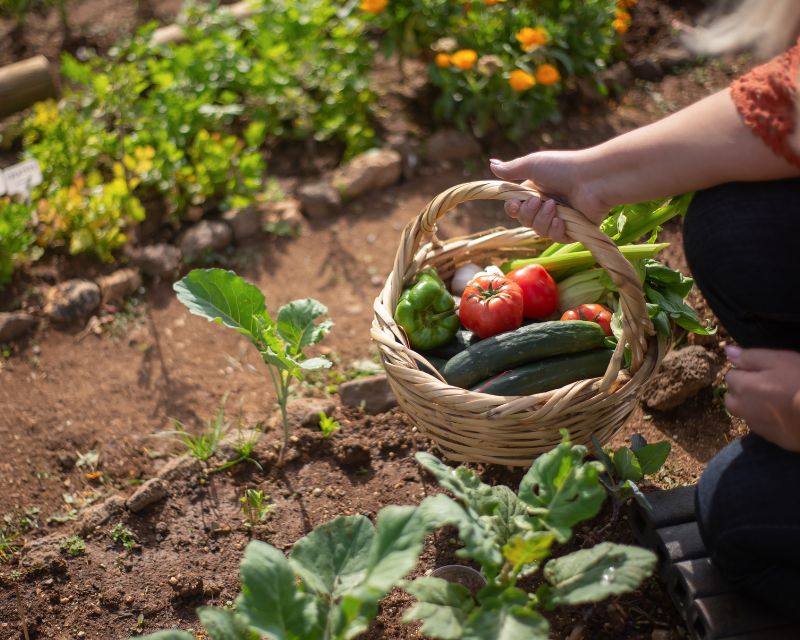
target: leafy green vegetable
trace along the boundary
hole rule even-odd
[[[276,391],[278,404],[281,411],[284,435],[283,454],[289,438],[287,407],[291,384],[296,379],[302,380],[306,372],[331,366],[331,362],[322,356],[307,358],[304,349],[321,341],[334,325],[327,318],[327,308],[315,299],[303,299],[292,301],[278,310],[278,322],[273,321],[267,310],[264,297],[258,288],[244,280],[233,272],[220,269],[195,269],[173,285],[177,297],[193,314],[234,329],[245,336],[256,346],[269,370]]]

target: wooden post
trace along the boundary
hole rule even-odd
[[[0,118],[3,118],[27,107],[38,101],[58,96],[51,72],[49,61],[42,54],[34,57],[0,68]]]
[[[151,42],[155,45],[159,45],[171,43],[177,43],[183,41],[185,37],[181,26],[175,24],[156,29],[153,33]],[[235,18],[243,18],[248,17],[254,13],[254,9],[250,0],[243,0],[243,1],[230,5],[227,8]],[[221,7],[224,11],[227,7]]]

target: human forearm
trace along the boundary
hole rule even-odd
[[[800,175],[800,169],[777,155],[743,123],[733,104],[728,89],[713,95],[653,124],[630,132],[579,153],[581,189],[592,192],[607,208],[622,203],[647,200],[705,188],[721,183],[739,181],[760,181],[785,178]]]

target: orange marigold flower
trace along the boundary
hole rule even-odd
[[[438,67],[442,68],[446,68],[450,66],[451,60],[450,56],[446,53],[438,53],[435,57],[435,62]]]
[[[620,19],[616,19],[611,23],[616,32],[620,34],[623,34],[627,32],[629,28],[629,24],[625,21]]]
[[[538,83],[547,86],[554,85],[560,81],[560,74],[557,68],[550,64],[545,63],[539,66],[536,71],[536,76],[535,78]]]
[[[475,64],[478,57],[476,51],[469,49],[462,49],[457,51],[450,56],[450,63],[462,70],[470,70]]]
[[[376,15],[382,13],[385,9],[388,4],[388,0],[363,0],[360,4],[360,9],[366,12],[371,13]]]
[[[501,3],[505,1],[506,0],[483,0],[483,4],[486,6],[493,6]]]
[[[524,51],[529,52],[549,42],[550,38],[549,33],[542,27],[524,27],[516,34],[516,38]]]
[[[536,83],[536,81],[532,75],[520,69],[512,71],[509,78],[509,83],[512,89],[517,92],[523,92],[532,88]]]
[[[615,12],[615,18],[625,21],[630,22],[631,16],[626,10],[618,8]]]

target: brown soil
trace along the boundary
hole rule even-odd
[[[423,482],[411,454],[431,444],[410,429],[401,411],[373,417],[339,407],[334,413],[343,429],[327,442],[314,430],[299,428],[283,469],[274,466],[279,430],[274,427],[274,395],[256,352],[238,335],[188,314],[175,298],[169,282],[148,282],[147,289],[121,311],[100,335],[73,328],[42,327],[29,340],[9,346],[0,365],[0,516],[31,524],[19,543],[66,535],[73,523],[52,520],[115,495],[129,496],[142,481],[154,477],[179,446],[159,433],[171,428],[172,417],[197,430],[215,414],[225,394],[230,416],[240,410],[244,425],[267,424],[255,453],[264,470],[248,464],[209,477],[194,469],[179,476],[166,500],[137,516],[126,512],[87,538],[86,554],[19,577],[17,559],[0,565],[0,638],[60,638],[114,639],[171,626],[196,627],[195,607],[202,604],[221,605],[234,598],[238,589],[237,565],[250,534],[243,526],[238,499],[246,488],[260,488],[270,495],[271,515],[251,534],[284,549],[312,528],[336,515],[362,513],[371,516],[384,504],[417,504],[433,487]],[[336,326],[322,348],[347,372],[356,360],[375,357],[369,338],[371,304],[391,266],[400,230],[435,194],[459,182],[490,177],[485,160],[453,165],[424,166],[418,177],[347,205],[339,218],[313,223],[301,238],[259,238],[224,257],[224,263],[262,288],[272,309],[296,297],[314,296],[328,305]],[[636,82],[617,102],[605,107],[567,104],[569,115],[559,127],[547,127],[517,147],[499,143],[487,146],[486,157],[507,157],[539,148],[585,146],[652,121],[722,87],[741,69],[733,63],[698,67],[655,83]],[[674,451],[650,488],[694,483],[709,458],[745,428],[726,414],[709,389],[673,411],[659,415],[637,410],[611,443],[620,446],[636,431],[652,441],[671,439]],[[593,606],[555,612],[553,638],[649,639],[655,629],[671,630],[673,638],[683,637],[678,618],[659,583],[652,578],[638,592]],[[3,304],[4,309],[19,303],[35,287],[106,268],[99,265],[53,258],[18,279],[12,291],[20,296]],[[117,34],[136,21],[132,5],[105,0],[74,3],[74,22]],[[498,203],[472,203],[451,214],[442,224],[442,236],[461,235],[508,223]],[[419,638],[414,627],[399,623],[409,598],[392,593],[365,638]],[[607,512],[580,529],[573,544],[586,547],[602,539],[632,541],[624,519],[609,527]],[[50,15],[31,19],[22,51],[55,54],[61,46],[51,41],[58,21]],[[418,574],[453,560],[454,544],[442,535],[428,544],[417,570]],[[667,262],[686,271],[678,222],[665,229]],[[134,531],[140,545],[131,555],[112,542],[107,530],[118,521]],[[632,39],[651,37],[647,19],[665,21],[657,2],[641,2],[643,26],[632,31]],[[353,445],[364,458],[353,468],[331,453],[339,441]],[[516,486],[521,472],[477,466],[486,478]],[[96,451],[98,478],[93,466],[76,467],[76,459]],[[19,57],[19,51],[0,44],[0,64]],[[159,17],[171,17],[178,4],[158,3]],[[325,383],[301,389],[304,395],[324,395]],[[400,91],[385,98],[388,105],[408,103]],[[701,313],[709,315],[698,293],[692,300]],[[705,343],[716,350],[724,334]],[[570,635],[580,624],[584,635]]]

